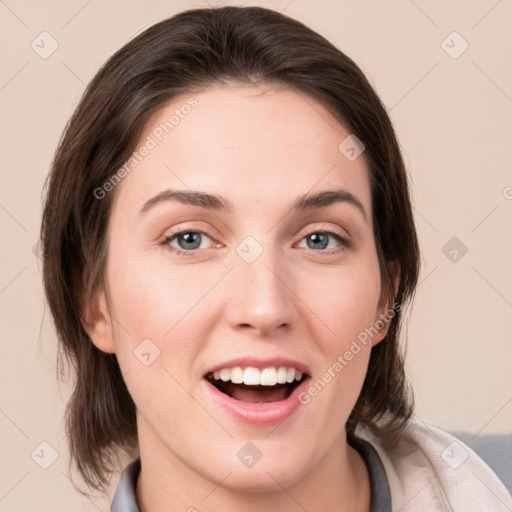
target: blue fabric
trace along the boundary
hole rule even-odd
[[[135,495],[136,484],[140,471],[141,464],[140,461],[140,457],[131,463],[124,471],[113,499],[111,508],[111,512],[140,512],[136,502]]]
[[[371,489],[371,512],[391,512],[391,502],[389,486],[383,465],[377,453],[370,443],[360,439],[354,439],[349,442],[361,455],[367,466],[370,477]],[[126,467],[122,475],[111,506],[111,512],[140,512],[136,502],[135,493],[137,480],[140,472],[141,464],[140,459],[136,459]]]

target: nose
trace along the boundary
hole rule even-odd
[[[228,298],[226,309],[226,315],[228,322],[233,329],[251,331],[258,336],[272,335],[276,331],[287,331],[295,325],[298,319],[297,304],[297,298],[293,292],[293,285],[290,273],[285,270],[284,264],[279,265],[274,257],[265,257],[266,250],[262,255],[252,263],[248,263],[241,258],[236,261],[234,269],[230,274]]]

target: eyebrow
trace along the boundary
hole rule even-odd
[[[197,191],[183,190],[173,190],[169,189],[161,192],[144,203],[138,215],[144,214],[158,204],[163,202],[172,201],[177,201],[183,204],[197,206],[209,210],[221,212],[232,212],[234,208],[233,204],[228,200],[219,195]],[[322,191],[312,194],[305,194],[298,197],[292,205],[292,210],[304,211],[311,210],[320,209],[336,203],[345,203],[354,206],[362,215],[367,222],[368,218],[365,208],[359,199],[349,191],[342,189]]]

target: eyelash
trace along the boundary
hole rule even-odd
[[[191,233],[204,235],[213,240],[208,234],[202,231],[193,229],[187,229],[185,230],[179,231],[166,236],[162,239],[161,245],[166,247],[174,253],[180,256],[192,256],[197,253],[200,249],[183,250],[170,245],[170,242],[179,236],[185,234],[189,234]],[[303,236],[300,240],[301,241],[314,234],[330,235],[338,241],[342,247],[334,250],[321,250],[317,251],[311,248],[312,251],[329,255],[333,255],[351,248],[351,242],[334,231],[326,230],[315,230]]]

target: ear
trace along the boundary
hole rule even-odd
[[[372,346],[374,346],[384,339],[387,334],[392,319],[396,314],[397,310],[393,308],[394,304],[394,299],[397,293],[400,281],[400,268],[397,262],[394,260],[387,263],[392,277],[393,285],[392,293],[390,294],[389,290],[383,289],[382,288],[374,322],[373,328],[378,332],[372,337]],[[398,311],[400,307],[398,304]]]
[[[113,331],[111,318],[109,312],[104,290],[99,286],[97,290],[92,296],[83,298],[85,305],[82,317],[82,324],[88,335],[95,346],[103,352],[112,353],[116,353],[116,347],[114,341]]]

